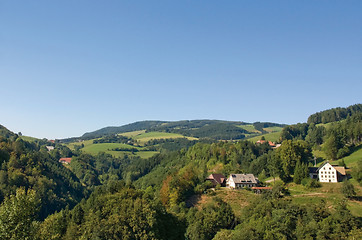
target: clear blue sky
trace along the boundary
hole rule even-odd
[[[141,120],[221,119],[251,122],[266,121],[291,124],[306,121],[310,114],[333,107],[343,107],[362,102],[362,1],[166,1],[92,1],[88,0],[66,1],[10,1],[0,1],[0,123],[11,130],[35,137],[52,139],[76,136],[107,126],[117,126]]]

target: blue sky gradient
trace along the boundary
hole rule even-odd
[[[0,1],[0,92],[1,98],[0,123],[13,131],[40,138],[60,138],[76,136],[107,126],[117,126],[141,120],[160,120],[211,119],[234,120],[249,122],[266,121],[291,124],[306,121],[310,114],[333,107],[343,107],[362,102],[362,1],[148,1]]]

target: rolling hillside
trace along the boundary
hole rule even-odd
[[[181,135],[184,137],[198,138],[218,140],[238,140],[256,136],[272,132],[280,131],[285,125],[283,124],[264,122],[249,123],[234,121],[210,120],[184,120],[182,121],[167,122],[165,121],[145,121],[137,122],[117,127],[107,127],[91,132],[89,132],[77,138],[62,139],[61,141],[66,143],[81,140],[86,140],[100,138],[108,135],[117,134],[121,134],[128,137],[135,137],[131,135],[133,134],[137,135],[141,133],[156,132],[171,133]]]
[[[183,121],[170,122],[160,121],[145,121],[133,123],[118,127],[108,127],[97,130],[93,132],[86,133],[82,136],[78,138],[64,139],[60,141],[64,143],[73,150],[76,146],[81,147],[81,151],[94,155],[100,152],[106,152],[116,157],[120,157],[127,155],[139,156],[143,158],[150,157],[164,149],[176,150],[193,145],[197,141],[241,140],[252,138],[257,140],[262,136],[274,136],[271,140],[275,141],[279,139],[279,134],[284,125],[275,123],[263,123],[257,122],[252,124],[248,123],[231,121],[209,120],[193,120],[191,121],[185,120]],[[123,140],[117,139],[122,137]]]

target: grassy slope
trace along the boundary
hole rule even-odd
[[[339,160],[335,161],[331,161],[331,164],[338,164],[339,161],[344,160],[344,161],[348,168],[352,168],[358,165],[358,160],[362,159],[362,145],[360,145],[353,153],[348,156],[345,157]]]
[[[158,132],[146,132],[148,133],[143,133],[138,135],[134,137],[133,138],[141,143],[145,143],[150,140],[155,139],[162,139],[181,138],[186,138],[183,135],[174,133]],[[197,138],[186,137],[191,140],[195,140]]]
[[[255,129],[254,125],[250,124],[248,125],[235,125],[238,127],[244,129],[249,132],[259,134],[261,133],[259,130]]]
[[[279,140],[280,136],[280,132],[274,132],[270,133],[261,135],[246,139],[246,140],[254,142],[256,142],[261,139],[262,136],[264,136],[267,141],[270,141],[275,142]]]
[[[312,189],[306,189],[304,186],[291,183],[287,185],[287,187],[292,195],[285,197],[288,199],[299,205],[316,204],[325,201],[326,206],[332,211],[339,202],[346,200],[340,192],[340,189],[343,183],[322,183],[320,188]],[[219,197],[229,204],[232,208],[234,212],[237,217],[242,217],[242,209],[255,199],[261,196],[246,190],[230,190],[226,188],[222,188],[217,190],[215,195]],[[358,217],[362,217],[362,203],[354,200],[347,200],[347,205],[353,215]],[[204,194],[199,197],[196,207],[200,207],[210,201],[214,196],[208,194]],[[355,185],[357,195],[361,196],[362,192],[362,187]]]
[[[35,140],[40,140],[38,139],[33,137],[27,136],[21,136],[20,138],[25,141],[32,142],[37,141]]]
[[[361,145],[357,147],[356,147],[352,153],[350,155],[338,160],[334,161],[330,161],[331,164],[336,165],[343,159],[348,168],[352,168],[358,165],[358,160],[362,159],[362,145]],[[326,155],[323,151],[317,150],[313,150],[313,154],[315,157],[323,159],[324,161],[318,162],[317,166],[320,166],[326,160],[328,160],[327,156]]]
[[[86,146],[82,149],[82,151],[90,154],[95,155],[100,152],[103,152],[108,153],[116,157],[120,157],[126,154],[130,155],[130,154],[134,155],[139,156],[142,158],[148,158],[159,152],[153,151],[143,151],[142,152],[143,148],[135,147],[127,144],[117,143],[101,143],[99,144],[93,144]],[[136,148],[140,151],[133,154],[129,151],[112,151],[110,150],[116,148]]]
[[[291,193],[291,197],[292,201],[299,204],[318,203],[325,201],[328,207],[334,210],[334,206],[345,199],[341,193],[341,189],[342,183],[321,183],[321,188],[311,189],[307,189],[301,185],[292,184],[288,184],[288,188]],[[348,207],[353,215],[360,217],[362,217],[362,202],[353,200],[347,200]],[[362,187],[354,183],[355,190],[358,196],[362,196]]]
[[[146,132],[146,130],[138,130],[140,131],[135,131],[118,134],[129,138],[132,138],[142,134]]]
[[[273,127],[263,128],[264,131],[266,131],[270,133],[275,132],[281,132],[283,128],[281,127],[275,127],[277,126]]]
[[[138,156],[142,158],[148,158],[159,152],[153,151],[142,151],[143,148],[135,147],[130,145],[119,143],[107,143],[93,144],[93,140],[87,140],[87,141],[72,143],[66,145],[71,149],[74,150],[74,145],[79,145],[84,144],[84,148],[81,149],[83,152],[94,155],[98,154],[99,152],[103,152],[108,153],[115,157],[121,157],[127,154],[127,155],[131,155]],[[131,152],[123,151],[110,151],[110,149],[114,149],[115,148],[136,148],[140,151],[133,154]]]

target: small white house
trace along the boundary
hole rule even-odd
[[[233,189],[238,188],[239,188],[250,187],[248,188],[256,187],[258,183],[258,179],[252,174],[230,174],[229,178],[227,179],[226,186]]]
[[[46,146],[47,150],[50,151],[54,150],[54,146]]]
[[[340,166],[332,165],[328,162],[326,162],[320,166],[316,171],[317,174],[318,172],[318,176],[319,182],[338,182],[342,181],[345,177],[346,176],[345,169],[343,166]]]

